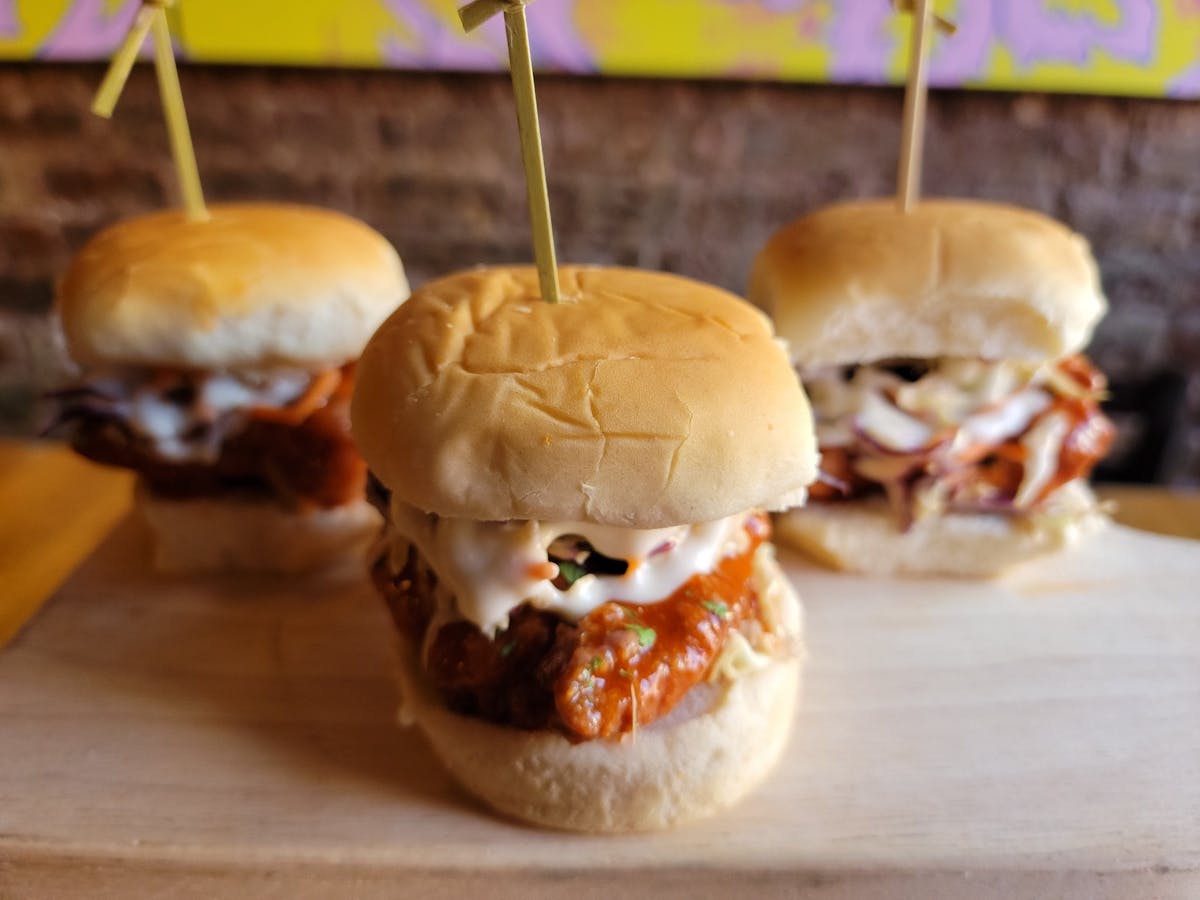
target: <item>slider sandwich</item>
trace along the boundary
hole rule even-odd
[[[591,831],[643,830],[705,815],[736,800],[762,778],[781,752],[792,719],[799,674],[800,605],[775,561],[765,511],[797,505],[816,472],[809,406],[765,317],[730,294],[677,276],[611,268],[561,268],[562,303],[543,302],[533,268],[489,268],[458,273],[425,285],[383,324],[363,353],[352,405],[354,435],[372,472],[372,493],[387,521],[374,575],[399,631],[402,715],[424,731],[442,762],[465,787],[504,814],[549,827]]]
[[[749,299],[772,314],[813,405],[822,462],[808,507],[787,513],[777,524],[783,538],[833,567],[863,572],[991,576],[1020,561],[1062,548],[1104,521],[1084,480],[1112,442],[1115,429],[1099,410],[1106,380],[1081,353],[1106,305],[1087,241],[1060,224],[1033,211],[989,203],[949,200],[926,201],[904,215],[890,199],[833,205],[788,225],[772,237],[754,264]]]
[[[70,355],[83,371],[78,382],[53,395],[58,410],[50,432],[65,435],[79,453],[98,462],[138,472],[137,504],[155,534],[155,563],[164,571],[262,570],[295,571],[320,566],[370,543],[379,517],[364,498],[366,470],[349,437],[349,409],[356,359],[373,330],[409,293],[399,256],[383,237],[358,220],[328,210],[290,205],[215,205],[207,221],[189,221],[178,211],[161,212],[120,222],[95,235],[75,257],[60,287],[56,305]]]

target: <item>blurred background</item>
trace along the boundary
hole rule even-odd
[[[538,0],[528,9],[559,259],[673,270],[741,291],[754,253],[776,226],[827,202],[894,191],[908,25],[887,0]],[[936,5],[959,29],[934,45],[924,176],[925,194],[991,198],[1035,208],[1064,220],[1091,239],[1112,305],[1089,351],[1113,381],[1112,413],[1122,428],[1121,448],[1102,476],[1122,480],[1200,485],[1200,0],[959,0]],[[454,2],[430,0],[184,0],[171,12],[183,88],[207,200],[284,199],[336,207],[365,219],[396,243],[415,283],[462,266],[532,258],[502,22],[466,38],[457,25]],[[140,0],[0,0],[0,434],[34,433],[37,396],[62,375],[50,314],[55,280],[88,235],[115,219],[179,203],[153,69],[138,65],[110,123],[87,112],[106,60],[127,30]]]

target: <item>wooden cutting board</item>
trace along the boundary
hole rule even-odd
[[[394,728],[389,624],[355,569],[321,580],[171,580],[145,572],[143,536],[127,521],[71,579],[35,621],[0,657],[0,897],[421,897],[806,896],[826,898],[1200,897],[1200,544],[1113,527],[1079,553],[1032,565],[1007,581],[991,584],[873,581],[815,571],[788,557],[785,561],[808,606],[809,652],[803,705],[784,764],[769,783],[728,815],[665,834],[602,839],[541,832],[496,819],[455,790],[415,734]]]

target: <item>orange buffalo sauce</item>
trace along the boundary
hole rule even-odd
[[[451,710],[524,729],[554,729],[573,741],[622,736],[669,713],[690,690],[709,676],[735,628],[751,639],[763,630],[753,562],[757,548],[770,537],[769,521],[763,513],[747,517],[743,552],[724,558],[711,573],[695,575],[662,602],[641,604],[607,602],[574,624],[526,602],[511,611],[508,627],[491,638],[463,619],[437,626],[434,614],[437,577],[412,547],[400,571],[392,571],[386,554],[378,559],[372,573],[398,627],[421,655],[425,673]]]
[[[354,383],[354,362],[336,369],[327,370],[315,377],[303,395],[284,408],[254,408],[247,428],[228,443],[227,452],[240,452],[245,458],[255,460],[261,476],[282,496],[301,506],[330,508],[349,503],[363,496],[367,469],[350,437],[349,405]]]
[[[333,401],[343,399],[348,400],[353,390],[354,363],[349,363],[340,368],[325,370],[314,377],[302,395],[284,407],[255,407],[251,412],[251,416],[257,420],[295,426],[300,425],[313,414]]]
[[[753,554],[770,533],[766,517],[757,517],[748,530],[749,546],[739,555],[727,557],[711,573],[695,575],[665,600],[650,604],[606,603],[578,622],[578,640],[554,686],[554,703],[565,731],[576,739],[614,737],[656,720],[674,708],[688,691],[707,677],[733,628],[759,617],[759,599],[752,580]]]
[[[1116,435],[1116,428],[1108,418],[1104,416],[1095,402],[1057,398],[1052,408],[1066,414],[1070,422],[1070,429],[1063,441],[1060,451],[1057,470],[1053,479],[1045,485],[1035,502],[1039,502],[1070,481],[1087,476],[1095,466],[1107,453]]]

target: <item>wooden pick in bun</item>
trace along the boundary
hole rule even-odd
[[[567,267],[560,269],[562,303],[542,302],[533,268],[479,268],[427,284],[384,323],[363,352],[352,407],[354,435],[373,474],[377,500],[386,513],[386,546],[373,571],[399,628],[403,713],[424,730],[449,770],[469,789],[503,813],[549,827],[594,831],[646,830],[705,815],[736,800],[763,776],[782,748],[793,712],[798,674],[800,606],[774,560],[765,511],[799,502],[816,469],[809,408],[765,317],[730,294],[683,278],[630,270]]]
[[[782,537],[831,566],[860,572],[991,576],[1022,560],[1062,548],[1103,521],[1084,480],[1113,439],[1113,427],[1098,411],[1105,380],[1080,353],[1107,306],[1086,239],[1039,213],[1004,205],[962,200],[925,200],[904,214],[891,199],[837,204],[797,220],[776,233],[756,258],[749,298],[772,315],[813,404],[822,456],[821,472],[808,506],[785,514],[777,523]]]
[[[58,415],[52,430],[68,437],[79,452],[99,462],[128,467],[139,473],[138,504],[156,534],[156,565],[167,571],[257,570],[294,571],[319,566],[363,545],[379,522],[364,498],[365,468],[348,438],[348,406],[356,357],[374,329],[409,293],[399,256],[383,237],[359,221],[329,210],[289,205],[211,205],[207,221],[189,221],[181,211],[161,212],[121,222],[95,235],[75,257],[61,284],[56,305],[70,355],[83,369],[81,381],[57,393]]]

